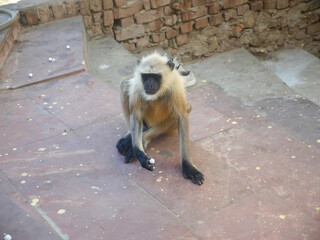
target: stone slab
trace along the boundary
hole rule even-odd
[[[288,131],[294,135],[307,143],[312,145],[320,150],[320,107],[316,104],[308,99],[304,98],[272,98],[262,100],[256,103],[256,108],[259,113],[265,118],[275,123]]]
[[[253,56],[245,49],[240,49],[215,56],[193,64],[188,65],[188,68],[196,74],[197,79],[205,80],[209,82],[212,82],[218,85],[229,95],[241,101],[247,105],[251,105],[256,101],[265,98],[285,96],[294,96],[297,94],[279,79]]]
[[[63,133],[68,128],[56,118],[43,108],[25,96],[21,91],[13,92],[0,92],[0,153],[3,157],[6,154],[22,145],[33,142]]]
[[[19,191],[45,220],[65,239],[86,239],[90,238],[97,239],[171,239],[189,232],[188,228],[157,200],[116,169],[110,163],[110,157],[99,154],[91,147],[71,132],[63,136],[59,136],[27,145],[13,153],[0,159],[0,165],[1,169]]]
[[[84,126],[104,118],[119,114],[122,112],[121,107],[119,90],[110,87],[86,73],[82,73],[39,84],[23,89],[23,92],[44,109],[68,126],[69,128],[74,129]]]
[[[250,178],[261,184],[280,186],[279,185],[285,186],[290,189],[290,186],[299,186],[302,188],[311,183],[319,181],[319,174],[317,170],[320,166],[317,160],[320,156],[320,151],[316,148],[301,142],[300,140],[282,130],[278,126],[268,123],[259,125],[261,127],[255,126],[254,130],[239,126],[228,131],[203,140],[200,144],[212,153],[219,152],[226,163]]]
[[[23,239],[30,240],[39,239],[58,240],[62,240],[54,231],[35,219],[33,218],[18,205],[12,201],[9,197],[2,193],[0,193],[0,214],[1,218],[0,225],[0,233],[2,238],[5,234],[9,234],[13,239]]]
[[[225,240],[234,238],[243,240],[248,239],[274,239],[278,240],[287,239],[292,239],[296,240],[302,238],[317,239],[320,233],[319,228],[319,222],[308,215],[298,207],[291,203],[288,203],[277,196],[269,189],[262,189],[262,190],[245,198],[233,205],[214,213],[204,221],[195,223],[192,227],[196,236],[202,239],[220,239]],[[211,223],[210,229],[206,223]],[[316,215],[316,209],[312,212]]]
[[[279,78],[300,95],[309,99],[318,105],[320,105],[320,60],[316,57],[302,49],[286,49],[281,51],[277,52],[275,58],[266,61],[262,61],[262,64],[276,74]]]
[[[17,88],[56,78],[74,73],[80,72],[85,70],[83,59],[82,26],[82,17],[78,16],[32,27],[24,29],[20,32],[18,39],[13,48],[0,75],[1,83],[1,89]],[[49,62],[49,57],[57,59],[53,62]],[[33,77],[29,77],[29,73],[33,73]],[[68,44],[71,49],[65,49]]]

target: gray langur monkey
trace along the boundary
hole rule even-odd
[[[125,156],[125,164],[134,161],[137,157],[142,167],[152,171],[154,168],[154,161],[146,155],[144,150],[147,146],[150,140],[158,136],[172,131],[178,128],[180,151],[182,162],[182,172],[184,177],[192,180],[193,183],[200,185],[204,183],[204,176],[192,163],[189,148],[189,114],[191,111],[191,105],[187,103],[185,94],[184,81],[177,70],[172,60],[165,55],[161,55],[156,52],[147,56],[143,57],[141,61],[138,60],[137,66],[133,77],[129,80],[122,80],[121,85],[121,96],[122,106],[125,118],[130,131],[127,135],[118,141],[117,146],[119,153]]]

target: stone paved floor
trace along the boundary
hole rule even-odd
[[[156,159],[156,168],[153,173],[140,168],[138,162],[123,164],[123,157],[118,154],[115,147],[117,140],[127,132],[119,102],[118,89],[83,72],[15,90],[1,90],[0,98],[0,234],[9,233],[14,240],[55,239],[193,239],[284,239],[299,239],[318,240],[320,235],[320,147],[316,143],[310,144],[293,135],[289,128],[282,127],[283,122],[275,123],[262,117],[254,111],[227,95],[217,85],[209,84],[189,91],[187,96],[194,109],[190,117],[192,158],[205,177],[205,184],[199,187],[182,178],[177,133],[155,139],[147,149],[147,153]]]

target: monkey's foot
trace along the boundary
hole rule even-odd
[[[152,161],[150,157],[148,157],[145,153],[138,149],[135,149],[135,154],[139,161],[142,167],[150,171],[153,171],[155,169],[154,160]]]
[[[130,149],[132,150],[132,143],[131,134],[129,134],[119,140],[117,143],[116,147],[117,147],[119,153],[124,156],[127,156],[127,154]]]
[[[128,149],[125,156],[124,162],[126,163],[130,163],[136,160],[136,156],[135,155],[132,147]]]
[[[183,162],[182,165],[182,170],[184,178],[189,179],[191,179],[194,184],[202,185],[204,181],[204,177],[202,173],[193,166],[192,164]]]

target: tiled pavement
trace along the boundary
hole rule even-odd
[[[205,184],[199,187],[182,178],[177,133],[155,139],[148,148],[147,153],[156,159],[156,169],[152,172],[142,169],[138,162],[124,165],[122,156],[116,152],[115,143],[127,131],[120,107],[118,90],[86,73],[77,73],[66,77],[15,90],[2,90],[0,94],[0,234],[8,233],[15,239],[117,239],[266,239],[301,239],[318,240],[320,235],[320,149],[316,142],[310,143],[294,136],[291,128],[283,128],[283,122],[271,122],[227,95],[215,85],[211,84],[189,91],[187,97],[193,108],[190,118],[190,131],[192,157],[195,163],[205,176]]]

